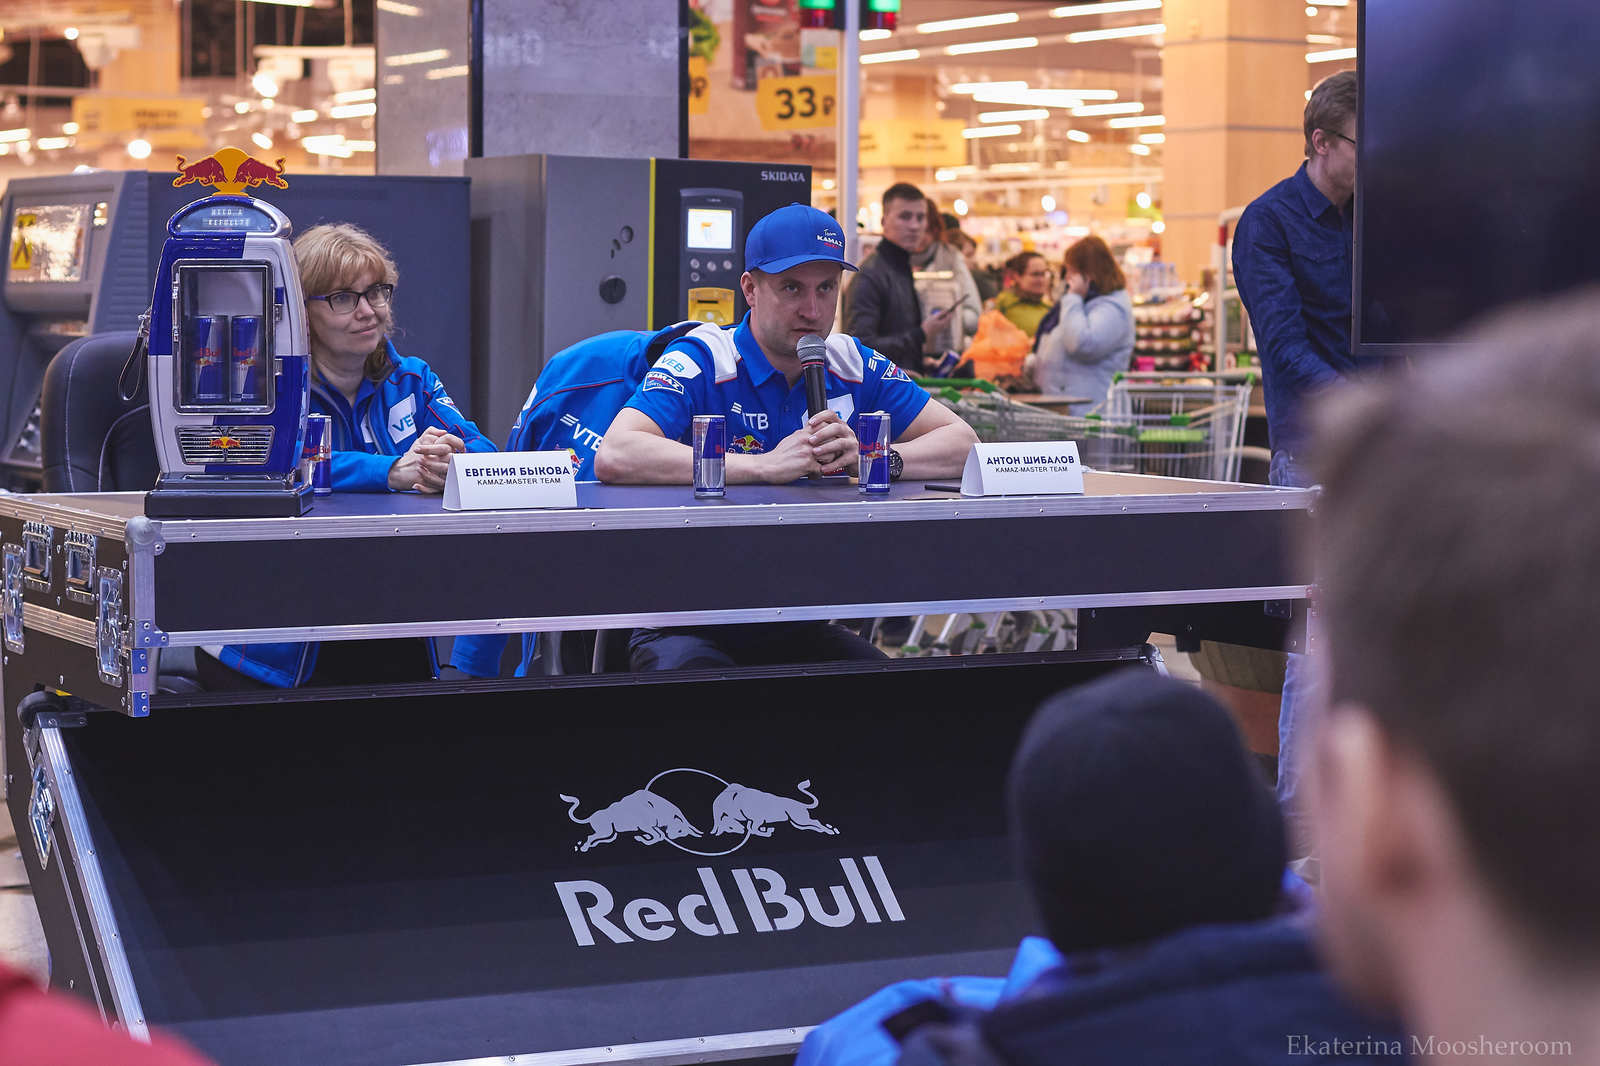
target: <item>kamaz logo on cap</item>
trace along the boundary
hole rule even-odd
[[[802,887],[792,894],[785,876],[765,866],[727,870],[748,919],[742,926],[714,869],[708,866],[696,867],[699,891],[683,895],[674,905],[645,897],[621,904],[606,886],[590,878],[553,883],[577,945],[594,947],[597,933],[616,944],[667,940],[681,928],[698,936],[734,935],[747,929],[762,932],[793,930],[809,919],[833,929],[853,924],[858,916],[869,924],[906,919],[878,856],[838,859],[844,883],[822,888]],[[794,786],[805,801],[728,781],[703,769],[679,768],[656,773],[643,787],[580,818],[581,799],[561,794],[569,819],[588,828],[588,836],[573,846],[581,854],[629,835],[636,844],[652,846],[662,843],[693,855],[718,858],[740,850],[753,836],[766,838],[787,827],[835,837],[839,829],[812,816],[819,802],[806,779]],[[722,786],[711,800],[705,829],[698,828],[678,805],[656,790],[679,775],[707,779],[698,783],[702,796],[710,796],[716,785]]]
[[[824,232],[817,235],[818,240],[833,247],[843,250],[844,245],[842,240],[835,236],[830,232]]]

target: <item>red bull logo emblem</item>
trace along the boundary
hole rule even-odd
[[[757,454],[764,451],[764,446],[758,438],[751,434],[747,434],[730,440],[728,451],[745,454]]]
[[[190,164],[184,156],[177,156],[178,176],[172,181],[175,188],[197,183],[212,188],[214,195],[243,195],[247,189],[264,184],[284,190],[289,186],[283,177],[285,160],[280,156],[272,166],[257,160],[237,148],[225,147]]]
[[[842,884],[796,888],[777,870],[759,866],[721,870],[699,865],[695,890],[672,902],[669,897],[620,901],[607,886],[591,878],[553,882],[577,946],[594,947],[603,939],[613,944],[665,940],[681,930],[701,937],[794,930],[810,920],[831,930],[853,925],[859,919],[869,924],[907,920],[881,861],[876,855],[837,858]],[[813,816],[819,802],[806,779],[795,785],[796,798],[732,782],[704,770],[677,767],[654,775],[645,786],[581,818],[579,798],[561,794],[569,819],[588,828],[588,837],[573,846],[580,854],[630,835],[635,843],[651,846],[663,843],[694,856],[719,857],[738,851],[754,837],[767,838],[785,827],[835,837],[839,830]],[[685,807],[710,814],[702,830],[685,812]],[[719,873],[732,880],[733,892],[727,891]],[[742,903],[743,915],[736,913],[734,899]]]
[[[211,348],[200,347],[195,349],[192,354],[192,363],[197,367],[209,367],[218,365],[222,358],[220,350]]]
[[[242,442],[238,439],[228,435],[224,434],[211,439],[210,443],[210,447],[214,449],[225,451],[231,450],[242,446]]]
[[[583,818],[577,814],[582,800],[562,793],[560,800],[568,805],[568,817],[575,823],[589,827],[589,836],[573,847],[581,853],[631,834],[636,843],[653,845],[665,842],[678,849],[699,856],[730,855],[754,837],[770,838],[776,829],[785,826],[827,835],[838,835],[838,829],[813,817],[810,812],[820,804],[807,779],[799,782],[795,789],[807,802],[728,781],[708,771],[679,767],[656,774],[644,787]],[[660,792],[668,790],[661,783],[682,782],[684,774],[693,780],[685,795],[709,795],[707,781],[721,786],[709,803],[711,837],[740,836],[729,848],[722,841],[696,846],[679,841],[705,839],[707,835],[694,825],[679,806]]]

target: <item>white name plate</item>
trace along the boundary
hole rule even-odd
[[[443,507],[448,510],[511,509],[518,508],[574,508],[578,505],[571,453],[562,450],[534,452],[459,453],[452,455],[444,492]]]
[[[1084,492],[1083,473],[1075,441],[1021,443],[978,443],[973,445],[963,471],[961,493],[966,496],[1080,494]]]

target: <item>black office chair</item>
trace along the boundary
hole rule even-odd
[[[159,473],[150,422],[147,392],[143,387],[133,400],[123,401],[119,394],[119,377],[137,335],[134,331],[98,334],[73,340],[54,357],[46,369],[41,404],[41,444],[44,492],[146,491],[154,486]]]
[[[159,472],[149,414],[147,386],[143,384],[133,399],[125,401],[120,398],[119,378],[138,334],[131,331],[99,334],[73,340],[54,357],[46,369],[41,402],[41,445],[44,492],[83,493],[109,491],[146,491],[154,486]],[[158,658],[158,691],[173,693],[198,691],[193,648],[163,648]]]

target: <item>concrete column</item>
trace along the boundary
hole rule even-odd
[[[1303,157],[1302,116],[1309,77],[1306,60],[1304,7],[1284,0],[1166,0],[1164,18],[1167,28],[1163,62],[1165,128],[1163,198],[1166,227],[1162,257],[1176,264],[1182,278],[1197,280],[1202,269],[1210,265],[1217,234],[1217,215],[1225,209],[1246,205],[1268,187],[1291,174]]]
[[[169,4],[151,2],[131,4],[128,8],[136,35],[129,35],[124,27],[108,38],[108,61],[98,68],[97,90],[102,93],[149,97],[177,95],[180,90],[180,27],[178,9]],[[85,36],[94,37],[98,31],[89,30]]]

